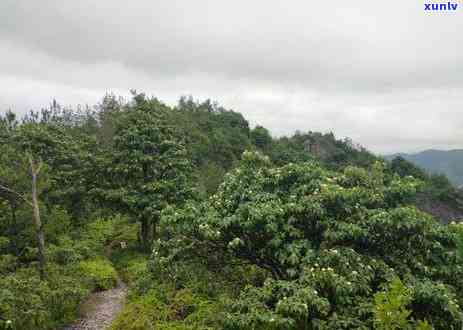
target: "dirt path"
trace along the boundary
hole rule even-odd
[[[72,325],[66,327],[62,330],[103,330],[110,326],[112,321],[113,321],[122,309],[127,293],[127,287],[121,280],[116,288],[92,294],[90,298],[83,304],[81,309],[83,317],[77,321]]]

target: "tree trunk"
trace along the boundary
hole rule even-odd
[[[11,204],[10,206],[11,208],[11,215],[12,219],[11,228],[11,232],[13,236],[13,237],[17,237],[18,233],[17,223],[16,216],[16,208],[15,206]],[[13,250],[15,254],[15,256],[18,256],[19,255],[19,251],[18,246],[16,240],[12,240]]]
[[[152,224],[152,240],[155,241],[153,240],[157,239],[157,226],[158,222],[156,218],[156,221],[153,221]]]
[[[38,248],[39,270],[41,280],[45,279],[45,267],[46,263],[45,252],[45,240],[42,221],[41,223],[39,204],[38,201],[37,182],[37,178],[40,171],[40,165],[36,165],[30,157],[30,162],[32,181],[32,198],[33,216],[36,232]]]
[[[151,247],[152,237],[151,222],[147,219],[142,219],[141,222],[141,236],[140,234],[141,239],[141,243],[142,247],[145,252],[149,252]]]

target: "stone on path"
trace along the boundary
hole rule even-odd
[[[64,328],[63,330],[103,330],[109,327],[114,319],[115,319],[121,310],[124,304],[127,292],[127,287],[123,282],[119,282],[118,287],[108,290],[95,293],[83,304],[82,309],[88,309],[88,311],[84,311],[84,316],[73,324]]]

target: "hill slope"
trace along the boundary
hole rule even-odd
[[[446,175],[452,183],[459,187],[463,187],[463,149],[456,150],[451,150],[447,151],[441,150],[427,150],[413,154],[409,154],[403,153],[391,155],[386,157],[388,159],[392,159],[398,156],[400,156],[413,163],[433,173],[441,173]]]

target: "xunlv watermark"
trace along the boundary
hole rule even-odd
[[[429,3],[424,3],[424,11],[433,11],[438,12],[451,11],[455,11],[459,8],[459,4],[456,2],[450,2],[450,1],[446,3],[442,2],[442,3],[435,2]]]

